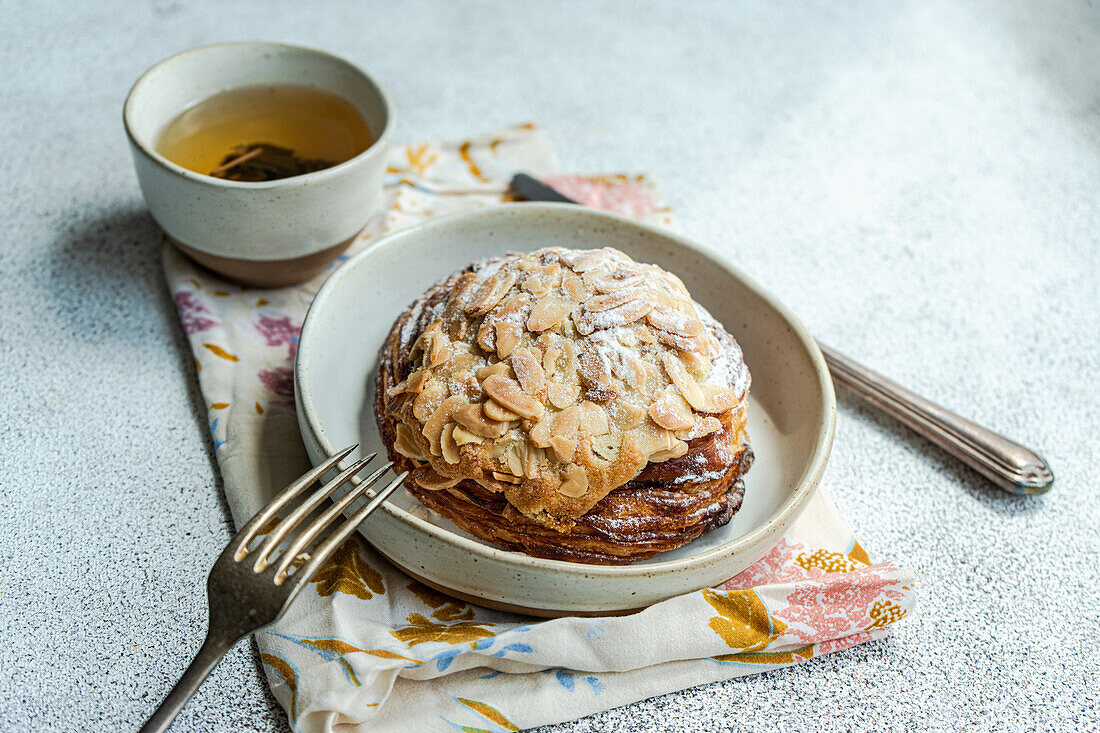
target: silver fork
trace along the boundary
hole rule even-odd
[[[394,464],[387,462],[326,509],[293,540],[281,555],[272,555],[293,529],[375,458],[372,454],[350,465],[330,482],[323,485],[276,525],[258,549],[250,550],[248,546],[262,528],[293,500],[351,453],[358,446],[352,445],[311,470],[282,491],[238,531],[213,566],[207,581],[209,620],[207,636],[192,662],[171,692],[140,731],[150,733],[166,730],[204,680],[229,649],[246,636],[280,618],[296,596],[347,537],[403,482],[408,473],[400,474],[315,548],[304,565],[291,574],[290,570],[299,554],[339,515],[381,478]],[[251,556],[252,562],[242,562]]]

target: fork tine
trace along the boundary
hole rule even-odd
[[[377,492],[373,499],[349,518],[314,550],[309,561],[290,578],[297,584],[292,589],[286,602],[288,604],[295,598],[308,581],[352,532],[400,486],[408,476],[408,472],[403,472],[384,488]]]
[[[260,529],[288,503],[306,488],[311,485],[357,448],[359,444],[354,444],[342,450],[326,461],[313,469],[291,484],[274,497],[267,505],[253,516],[236,534],[229,543],[229,547],[234,548],[234,560],[238,562],[249,554],[247,548],[249,543]]]
[[[393,466],[393,462],[387,462],[349,491],[340,500],[335,502],[323,513],[304,531],[297,536],[281,557],[273,581],[278,585],[283,583],[294,560],[327,526],[353,502],[371,487],[386,472]]]
[[[302,520],[316,509],[320,504],[373,460],[377,454],[373,453],[356,462],[343,471],[330,482],[320,487],[281,521],[267,537],[257,553],[254,565],[255,572],[260,573],[272,564],[271,555],[288,535]]]

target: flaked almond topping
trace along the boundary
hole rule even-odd
[[[616,331],[616,337],[620,344],[629,348],[636,346],[638,343],[638,337],[635,328],[623,328]]]
[[[651,329],[645,328],[640,328],[635,331],[640,344],[652,344],[658,340]]]
[[[432,455],[441,456],[440,440],[445,424],[449,424],[455,411],[466,404],[465,400],[458,396],[452,396],[445,400],[424,423],[422,433],[430,442]]]
[[[703,347],[703,343],[697,338],[681,336],[676,334],[659,329],[653,328],[652,332],[658,342],[675,349],[686,352],[695,350]]]
[[[662,306],[653,309],[646,316],[647,321],[656,328],[682,337],[693,338],[703,334],[704,328],[702,322],[692,315],[677,310],[666,306]]]
[[[577,273],[585,273],[609,262],[611,258],[605,250],[593,250],[584,252],[572,258],[568,263],[571,269]]]
[[[557,342],[561,350],[561,357],[559,357],[559,366],[561,367],[558,373],[571,376],[577,373],[579,367],[576,351],[573,340],[561,339]],[[564,358],[564,364],[561,364],[561,358]]]
[[[697,411],[707,413],[719,413],[730,409],[736,405],[736,399],[731,390],[722,386],[696,382],[688,373],[684,365],[676,355],[669,353],[664,353],[661,358],[666,372],[673,383],[690,405]]]
[[[555,435],[550,438],[550,445],[559,461],[563,463],[567,463],[573,460],[576,445],[575,441]]]
[[[658,425],[669,430],[679,430],[689,428],[694,425],[695,420],[691,407],[674,386],[670,386],[649,406],[648,413],[651,418]]]
[[[416,419],[422,422],[428,419],[431,415],[439,406],[447,395],[447,388],[442,384],[432,384],[421,392],[414,400],[412,410]]]
[[[591,436],[597,436],[609,433],[610,427],[607,414],[603,408],[590,401],[585,401],[578,406],[580,410],[580,418],[579,427]]]
[[[485,416],[491,420],[502,422],[508,422],[521,419],[519,415],[505,408],[501,405],[493,400],[489,400],[482,405]]]
[[[540,332],[555,328],[563,323],[568,316],[573,307],[572,303],[555,296],[547,296],[540,299],[533,307],[526,324],[527,328],[534,332]]]
[[[621,327],[634,322],[645,316],[652,309],[652,304],[640,298],[636,298],[604,311],[596,312],[583,308],[581,315],[574,320],[577,331],[583,335],[588,335],[597,330]]]
[[[700,380],[705,380],[711,370],[711,359],[695,351],[688,351],[681,354],[681,357],[689,373]]]
[[[626,402],[619,402],[615,408],[614,415],[614,420],[617,427],[621,430],[629,430],[638,426],[646,419],[647,413],[646,408]]]
[[[525,441],[521,444],[524,448],[523,461],[523,469],[524,475],[528,478],[535,478],[538,474],[539,466],[545,459],[544,451],[541,448],[531,445]]]
[[[458,446],[469,444],[480,444],[484,439],[484,437],[468,430],[460,424],[454,428],[452,435],[455,442]]]
[[[499,272],[486,280],[474,294],[464,309],[465,313],[477,317],[482,317],[499,304],[506,294],[515,284],[518,279],[517,273],[510,272],[502,276]]]
[[[558,287],[561,283],[562,271],[561,267],[556,262],[551,259],[546,259],[544,263],[538,267],[531,270],[531,273],[540,277],[548,289],[552,290]],[[556,256],[551,253],[547,253],[544,257],[552,258]]]
[[[493,471],[491,474],[493,478],[504,483],[515,484],[521,483],[521,477],[516,476],[505,473]]]
[[[524,392],[533,397],[539,396],[542,390],[545,379],[545,374],[542,367],[529,350],[525,349],[519,349],[512,353],[510,361],[513,370]]]
[[[556,345],[552,344],[548,344],[545,348],[543,355],[542,364],[544,371],[548,377],[557,373],[557,363],[560,351]]]
[[[457,352],[452,355],[449,361],[446,368],[452,375],[473,374],[475,368],[482,364],[483,360],[468,351],[462,352],[458,351],[460,344],[456,344],[452,347]]]
[[[623,305],[638,298],[638,293],[632,291],[626,290],[608,294],[600,295],[589,298],[584,302],[583,306],[586,311],[597,313],[609,310]]]
[[[418,485],[424,489],[432,491],[448,489],[453,487],[459,483],[460,479],[445,477],[438,473],[429,465],[422,465],[414,470],[411,475],[412,480]]]
[[[625,288],[635,287],[642,284],[645,279],[644,273],[621,267],[611,271],[597,270],[586,275],[586,282],[600,292],[608,293]]]
[[[443,429],[440,436],[441,453],[445,461],[450,464],[456,464],[460,462],[461,456],[459,449],[453,434],[457,424],[452,422],[447,424]]]
[[[713,362],[721,354],[722,348],[717,338],[713,334],[707,333],[703,340],[704,346],[701,353],[706,357],[709,362]]]
[[[443,320],[450,323],[459,322],[458,314],[464,312],[463,305],[477,288],[479,281],[478,276],[473,273],[464,273],[453,284],[443,315]]]
[[[612,363],[614,375],[633,388],[641,392],[646,392],[648,373],[644,362],[633,356],[623,355]]]
[[[678,440],[671,430],[659,429],[644,429],[634,431],[637,446],[642,453],[649,456],[674,448]]]
[[[488,419],[480,404],[466,404],[454,411],[453,418],[466,429],[475,434],[487,438],[497,438],[502,437],[506,429],[506,423]]]
[[[558,492],[565,496],[572,498],[578,498],[586,494],[588,486],[588,479],[587,475],[581,467],[574,464],[568,464],[563,471],[563,480],[558,488]]]
[[[536,297],[541,297],[549,293],[549,289],[540,276],[536,274],[530,274],[525,280],[522,287]]]
[[[578,385],[567,385],[554,382],[549,382],[546,386],[548,399],[555,408],[563,409],[577,402],[580,392]]]
[[[722,429],[723,425],[719,419],[712,416],[706,416],[699,419],[689,428],[682,430],[676,431],[676,437],[681,440],[689,441],[712,433]]]
[[[439,331],[433,331],[430,336],[430,345],[427,351],[428,368],[435,368],[447,360],[451,354],[450,342],[446,335]]]
[[[515,348],[519,343],[521,339],[521,329],[517,324],[510,322],[497,322],[495,326],[495,349],[499,358],[503,360],[510,356]]]
[[[510,371],[510,367],[505,361],[500,361],[482,367],[477,370],[476,375],[478,380],[483,380],[493,375],[508,374]]]
[[[737,403],[736,397],[730,388],[706,383],[699,384],[700,398],[698,404],[691,405],[700,412],[707,413],[720,413],[732,409]]]
[[[597,456],[605,461],[614,462],[618,458],[621,436],[613,434],[591,437],[590,442],[592,450]]]
[[[599,345],[591,340],[585,340],[582,344],[578,367],[578,374],[584,386],[590,388],[594,386],[606,387],[611,385],[610,364],[601,352]]]
[[[552,430],[551,431],[552,435],[569,439],[575,438],[582,416],[580,405],[574,405],[561,411],[554,417]]]
[[[687,443],[683,441],[677,441],[671,448],[654,453],[649,458],[650,462],[663,462],[671,459],[678,458],[686,454],[688,449]]]
[[[484,391],[493,399],[508,409],[524,418],[537,419],[543,414],[544,408],[542,403],[523,392],[518,382],[501,374],[495,374],[486,378],[481,385]]]
[[[476,342],[481,349],[486,352],[491,353],[496,350],[496,332],[492,321],[485,319],[482,323],[478,331]]]
[[[698,388],[698,384],[687,371],[682,361],[673,353],[661,353],[661,363],[664,367],[664,372],[684,397],[688,404],[692,404],[692,399],[689,393],[694,394]]]
[[[550,446],[551,433],[553,422],[553,416],[548,413],[528,431],[529,438],[534,445],[540,448],[546,448]]]
[[[512,441],[507,446],[503,457],[508,468],[508,472],[515,476],[524,476],[523,456],[520,454],[525,451],[526,441]]]
[[[397,423],[396,430],[396,435],[394,443],[394,449],[400,454],[408,458],[419,461],[426,460],[420,447],[416,442],[413,429],[403,423]]]
[[[583,280],[577,275],[571,272],[565,272],[562,278],[562,290],[573,300],[578,302],[584,299],[586,293]]]

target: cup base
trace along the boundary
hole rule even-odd
[[[329,248],[300,257],[280,260],[257,260],[219,256],[195,249],[166,234],[168,240],[197,263],[238,284],[254,287],[269,288],[283,287],[303,283],[319,275],[334,260],[347,249],[355,238],[351,237]]]

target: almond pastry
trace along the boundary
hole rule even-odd
[[[397,469],[411,471],[406,487],[422,504],[482,539],[536,556],[601,564],[628,563],[679,546],[728,521],[739,508],[752,456],[744,426],[749,376],[736,341],[692,298],[679,278],[655,266],[638,263],[615,249],[577,251],[556,247],[479,262],[437,284],[398,318],[383,349],[376,393],[376,411],[381,432]]]

